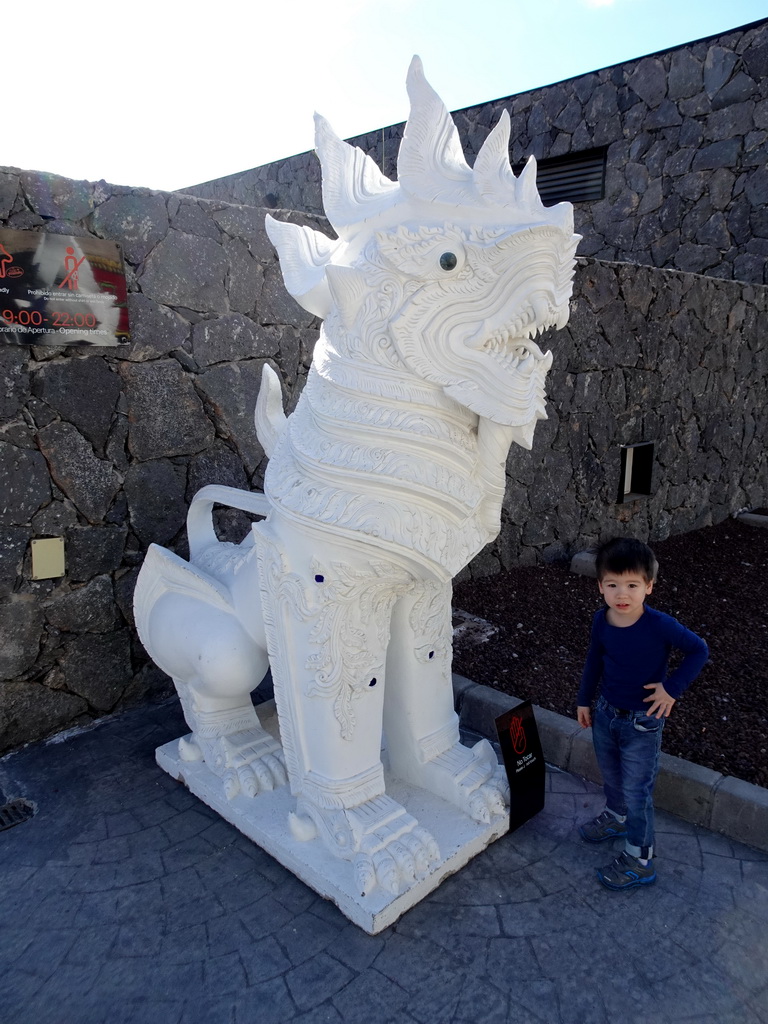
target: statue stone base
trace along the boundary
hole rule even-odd
[[[366,897],[358,891],[348,864],[332,854],[322,842],[296,840],[289,826],[289,817],[295,802],[287,785],[260,793],[256,801],[240,793],[229,801],[224,794],[220,779],[206,765],[205,760],[185,761],[179,753],[179,739],[157,748],[156,757],[158,765],[175,779],[183,783],[199,798],[321,896],[335,903],[347,918],[372,936],[385,929],[508,830],[508,817],[494,816],[489,825],[477,822],[454,806],[426,791],[392,777],[388,774],[386,749],[382,751],[387,793],[396,801],[409,809],[436,840],[441,855],[428,874],[395,896],[379,885]],[[258,706],[259,718],[265,730],[279,740],[278,723],[274,702],[270,701]]]

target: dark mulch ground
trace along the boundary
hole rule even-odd
[[[663,749],[669,753],[768,788],[768,530],[730,519],[718,525],[653,544],[660,566],[659,578],[648,603],[678,618],[684,625],[703,636],[710,648],[710,661],[697,680],[675,707],[665,727]],[[571,573],[566,563],[519,568],[483,580],[456,585],[453,607],[487,622],[479,623],[457,614],[453,671],[565,715],[575,716],[575,701],[593,613],[601,601],[595,580]]]

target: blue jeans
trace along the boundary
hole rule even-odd
[[[622,711],[610,705],[600,696],[596,703],[592,724],[594,748],[603,779],[607,808],[617,814],[626,817],[626,851],[636,857],[649,858],[653,856],[654,831],[654,809],[652,796],[657,774],[662,735],[665,718],[648,717],[644,711]]]

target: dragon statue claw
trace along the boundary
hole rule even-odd
[[[440,859],[440,853],[434,838],[403,807],[387,796],[379,796],[348,809],[322,809],[299,800],[299,812],[291,816],[291,829],[296,840],[306,841],[319,837],[343,859],[352,861],[355,878],[361,892],[367,894],[377,885],[396,895],[430,870]]]

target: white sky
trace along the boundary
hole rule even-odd
[[[411,55],[420,54],[429,80],[451,110],[513,94],[723,31],[768,16],[768,0],[206,0],[76,0],[39,0],[34,4],[5,0],[2,8],[4,111],[0,164],[125,185],[175,190],[313,148],[313,110],[323,112],[339,135],[346,137],[404,120],[409,112],[404,82]]]

